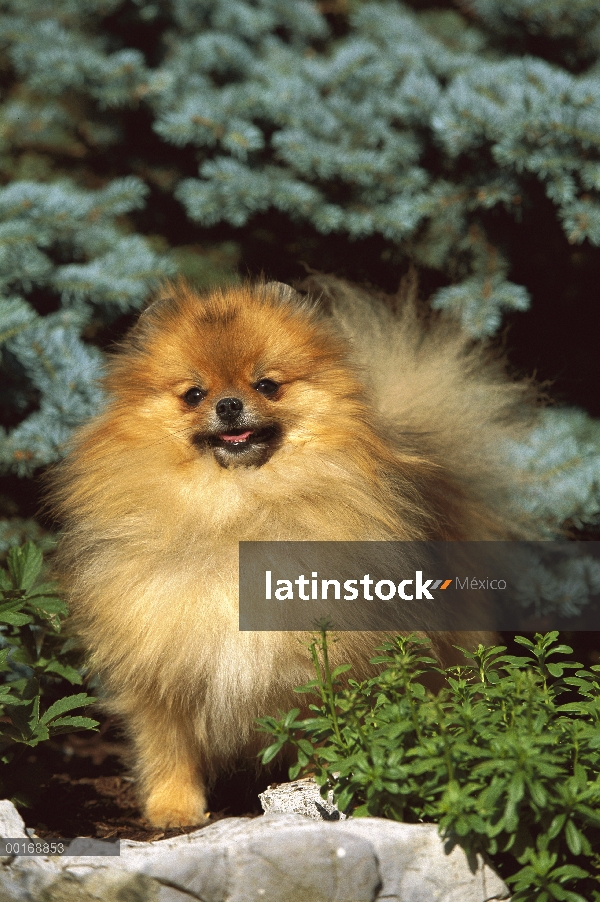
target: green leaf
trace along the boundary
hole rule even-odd
[[[568,820],[565,826],[565,837],[568,846],[573,855],[577,856],[581,853],[582,847],[581,837],[580,834],[572,820]]]
[[[60,600],[61,596],[58,584],[55,582],[37,582],[34,586],[27,594],[28,601],[33,601],[42,598],[56,599]]]
[[[261,757],[262,764],[266,764],[273,760],[283,747],[285,743],[285,737],[269,746],[262,752]]]
[[[340,675],[352,669],[352,664],[341,664],[335,668],[331,674],[331,679],[336,679]]]
[[[58,597],[50,595],[41,595],[37,596],[28,596],[27,600],[28,604],[38,612],[49,617],[57,617],[55,616],[66,617],[68,614],[68,609],[66,604]]]
[[[27,614],[5,611],[0,613],[0,621],[9,625],[19,627],[33,622],[33,618]]]
[[[590,876],[590,872],[578,866],[570,864],[558,867],[552,873],[554,878],[577,879],[583,879]]]
[[[310,759],[314,751],[312,743],[307,740],[302,738],[297,741],[298,748],[302,750]]]
[[[547,833],[549,840],[555,839],[559,835],[562,830],[565,823],[567,817],[566,813],[562,812],[554,816]]]
[[[40,721],[40,702],[41,696],[38,689],[35,696],[33,699],[29,721],[30,727],[33,731]],[[37,685],[37,680],[35,681],[32,680],[32,685]]]
[[[31,747],[34,747],[43,742],[47,741],[50,737],[50,733],[46,726],[38,724],[31,737],[25,744]]]
[[[42,723],[47,724],[51,722],[53,718],[73,709],[93,704],[97,699],[89,696],[85,693],[80,693],[72,696],[68,696],[58,700],[47,709],[40,719]]]
[[[10,685],[0,685],[0,705],[7,704],[18,704],[19,702],[18,698],[12,693]]]
[[[355,795],[355,791],[352,786],[347,786],[338,794],[334,791],[334,799],[340,811],[345,812],[350,805],[351,805]]]
[[[590,902],[579,894],[575,892],[567,890],[554,882],[550,882],[548,885],[548,889],[552,894],[552,898],[558,900],[558,902]]]
[[[34,734],[35,728],[38,724],[39,702],[39,695],[34,701],[21,699],[15,704],[5,704],[6,711],[16,731],[20,741],[31,738]]]
[[[44,673],[54,673],[67,679],[71,684],[78,685],[82,684],[82,678],[77,669],[68,664],[64,664],[57,660],[52,660],[44,669]]]
[[[287,730],[293,725],[296,718],[300,712],[300,709],[294,708],[289,711],[285,716],[283,720],[283,725]]]
[[[99,726],[99,722],[91,718],[79,716],[58,718],[49,724],[49,731],[51,735],[68,732],[73,732],[83,730],[94,729]]]
[[[509,801],[512,805],[516,805],[523,797],[524,793],[524,780],[521,773],[517,773],[512,778],[508,787],[508,797]]]
[[[548,797],[544,787],[541,782],[534,781],[530,783],[529,788],[533,801],[542,809],[546,806]]]
[[[33,542],[27,541],[22,548],[14,547],[9,551],[7,558],[8,568],[14,583],[15,587],[27,591],[33,586],[41,570],[43,560],[42,553]]]
[[[569,655],[573,653],[573,649],[569,646],[561,644],[553,648],[548,654],[565,654]]]
[[[289,779],[293,781],[297,778],[299,774],[302,769],[302,766],[300,762],[298,762],[294,765],[289,767],[288,775],[289,773]]]

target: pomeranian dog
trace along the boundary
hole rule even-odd
[[[53,476],[52,501],[65,527],[58,561],[76,627],[105,686],[108,708],[123,718],[134,746],[139,797],[148,820],[160,827],[201,824],[207,808],[207,789],[217,773],[242,757],[255,756],[262,743],[253,727],[256,718],[298,704],[293,689],[313,677],[309,654],[296,633],[238,631],[238,543],[242,540],[369,540],[490,539],[533,535],[530,525],[518,522],[509,500],[514,474],[502,449],[507,439],[520,439],[536,409],[530,384],[509,380],[500,361],[443,317],[423,317],[406,289],[393,307],[337,279],[317,278],[320,304],[279,283],[252,284],[199,294],[183,283],[168,286],[144,313],[107,365],[105,409],[76,434],[70,453]],[[377,635],[346,632],[332,648],[333,663],[351,661],[357,678],[367,674]],[[436,654],[449,663],[454,642],[477,644],[479,634],[434,634]]]

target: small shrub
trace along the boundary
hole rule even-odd
[[[5,765],[13,764],[26,747],[33,747],[57,734],[95,728],[99,723],[91,718],[69,713],[93,703],[95,699],[83,692],[67,696],[69,685],[81,685],[82,677],[75,665],[74,640],[61,635],[61,622],[68,612],[64,603],[57,595],[55,584],[40,581],[43,563],[42,553],[31,541],[20,548],[11,548],[7,558],[7,569],[0,568],[0,689],[0,762]]]
[[[428,641],[414,636],[389,638],[372,661],[384,668],[377,676],[362,682],[340,679],[350,665],[330,669],[325,628],[310,646],[317,678],[296,690],[317,699],[308,705],[309,717],[300,717],[300,709],[259,720],[260,728],[275,738],[261,756],[266,764],[289,742],[297,751],[297,762],[290,770],[290,779],[310,771],[325,794],[331,788],[340,810],[356,816],[380,816],[406,822],[438,822],[441,835],[490,860],[513,889],[513,902],[600,902],[600,665],[587,669],[563,657],[573,650],[557,642],[558,633],[515,638],[527,653],[522,657],[507,655],[505,646],[480,647],[473,654],[463,650],[465,665],[441,670],[428,654]],[[427,674],[441,675],[445,685],[436,696],[421,681]]]

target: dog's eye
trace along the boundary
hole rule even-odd
[[[183,395],[183,399],[188,406],[193,407],[197,406],[204,398],[206,396],[206,392],[201,389],[197,387],[192,387]]]
[[[254,386],[257,391],[261,394],[268,397],[274,394],[279,389],[279,384],[273,380],[269,379],[262,379]]]

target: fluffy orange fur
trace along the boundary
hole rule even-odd
[[[158,825],[198,824],[204,817],[207,787],[219,770],[258,750],[254,718],[298,703],[292,688],[312,678],[309,655],[295,633],[239,632],[237,590],[239,540],[360,540],[483,539],[532,534],[526,523],[516,523],[508,501],[512,473],[502,454],[502,442],[520,435],[533,411],[528,386],[508,380],[500,363],[443,319],[422,320],[414,303],[405,297],[398,312],[340,281],[320,279],[320,306],[278,283],[250,285],[198,294],[184,284],[171,285],[146,311],[108,364],[105,385],[109,401],[104,410],[76,434],[71,452],[55,473],[52,500],[65,525],[59,560],[75,624],[106,689],[109,707],[124,719],[135,749],[138,790],[148,820]],[[366,673],[376,638],[370,633],[343,633],[333,648],[334,663],[351,660],[358,675]],[[448,634],[435,640],[440,657],[448,659],[453,641],[474,643],[480,637]]]

